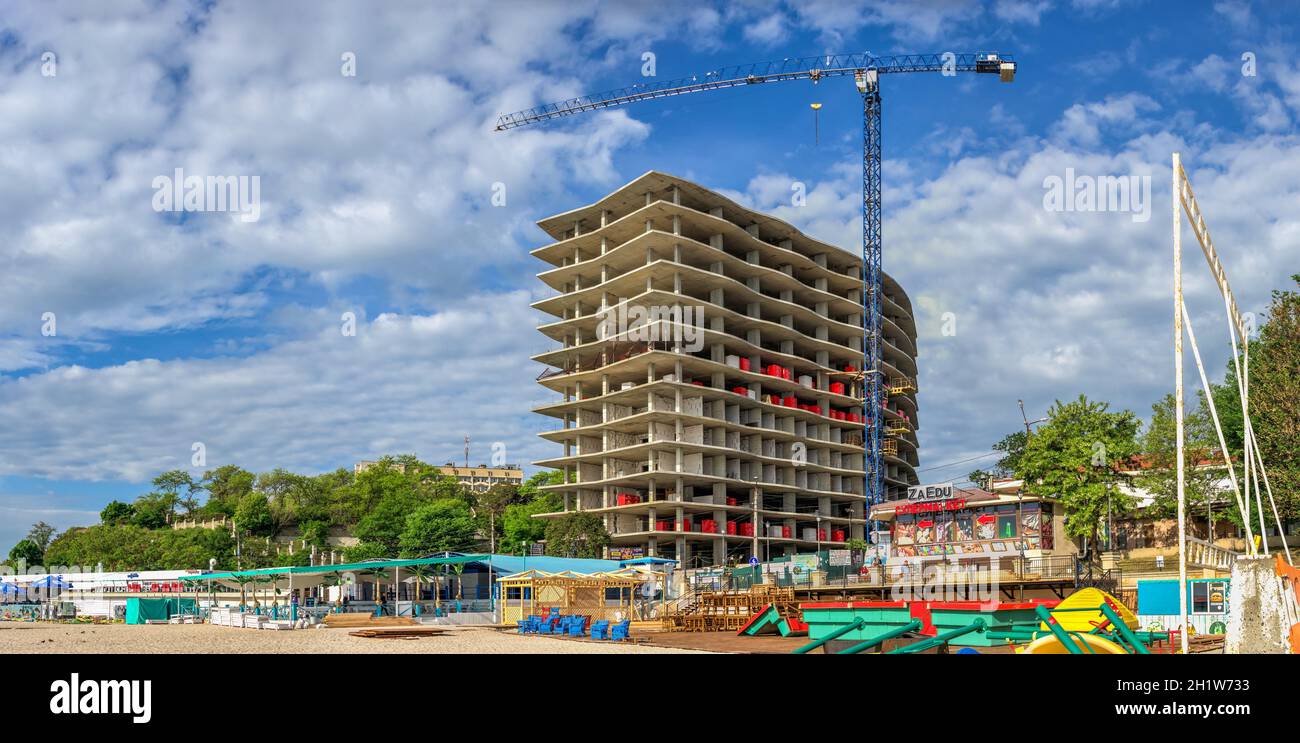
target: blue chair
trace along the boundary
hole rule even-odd
[[[577,616],[570,625],[569,630],[569,636],[574,637],[581,637],[585,636],[585,628],[589,618],[584,616]]]
[[[615,624],[610,627],[609,639],[613,641],[625,640],[629,638],[630,626],[630,620],[624,620]]]
[[[549,628],[549,634],[559,634],[561,635],[566,633],[570,621],[570,617],[560,616],[555,621]]]
[[[553,633],[553,629],[559,620],[559,616],[554,615],[542,620],[537,631],[540,634],[549,634]]]
[[[592,624],[590,630],[590,635],[592,639],[608,639],[608,630],[610,624],[608,620],[600,620]]]

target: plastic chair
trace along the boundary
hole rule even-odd
[[[610,624],[608,620],[602,620],[592,623],[590,630],[590,635],[592,639],[600,639],[598,640],[608,639],[608,632]]]
[[[612,641],[628,640],[630,629],[630,620],[624,620],[611,626],[609,630],[609,639]]]
[[[589,621],[589,617],[583,616],[577,616],[570,625],[568,634],[572,637],[581,637],[585,636],[585,628]]]

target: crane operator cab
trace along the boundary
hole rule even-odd
[[[1001,82],[1012,82],[1016,71],[1015,61],[1003,60],[997,52],[982,52],[976,54],[975,67],[977,73],[999,74]]]

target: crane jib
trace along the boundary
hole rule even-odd
[[[499,117],[495,129],[499,131],[551,119],[658,98],[746,85],[791,80],[852,76],[871,71],[881,74],[920,72],[1001,74],[1006,81],[1017,66],[1011,56],[992,52],[876,57],[862,54],[830,55],[724,68],[689,77],[627,87],[540,106]]]

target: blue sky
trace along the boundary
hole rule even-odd
[[[62,527],[91,523],[105,502],[146,492],[150,477],[168,468],[208,469],[227,463],[316,473],[386,453],[413,452],[434,463],[460,458],[464,434],[473,438],[472,460],[485,462],[495,441],[518,463],[556,454],[534,434],[552,424],[527,410],[547,397],[527,356],[547,349],[528,304],[546,295],[529,250],[547,241],[535,220],[591,201],[651,168],[687,177],[855,252],[860,238],[861,104],[849,79],[784,83],[678,97],[505,133],[491,131],[498,114],[642,81],[643,54],[653,52],[658,80],[732,64],[840,51],[891,53],[996,50],[1015,55],[1021,69],[1011,86],[989,77],[895,76],[884,80],[885,268],[911,293],[920,330],[922,478],[960,480],[996,440],[1020,425],[1018,398],[1036,418],[1055,400],[1085,393],[1144,415],[1169,387],[1169,153],[1181,150],[1244,311],[1259,313],[1297,267],[1300,86],[1294,5],[1041,0],[1037,2],[500,2],[490,15],[473,3],[112,3],[0,4],[0,343],[0,550],[40,518]],[[260,219],[249,223],[230,213],[159,213],[152,208],[153,180],[182,167],[189,174],[260,177]],[[1070,170],[1085,176],[1150,176],[1150,221],[1118,213],[1058,213],[1043,208],[1044,179]],[[1203,265],[1192,262],[1188,298],[1212,370],[1226,362],[1223,313]],[[807,205],[790,204],[793,183],[806,184]],[[355,337],[339,332],[347,312],[358,318]],[[491,205],[494,183],[506,185],[506,205]],[[190,465],[194,444],[203,444],[207,466]],[[823,103],[816,145],[810,102]],[[42,335],[45,313],[55,315],[57,334]],[[347,53],[356,59],[356,76],[341,74]],[[949,312],[957,333],[941,331]]]

